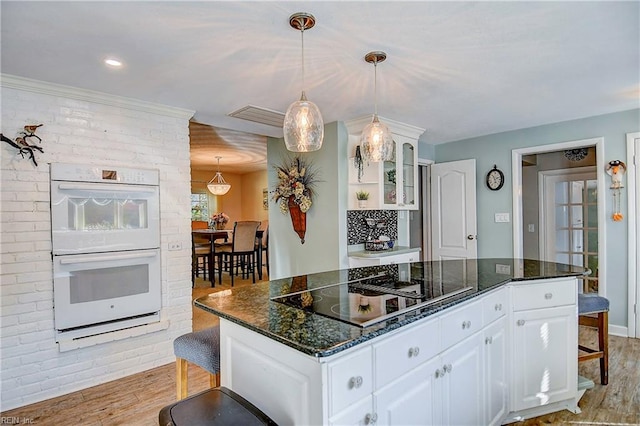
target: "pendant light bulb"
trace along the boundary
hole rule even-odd
[[[223,195],[227,193],[230,189],[231,185],[225,181],[219,169],[220,156],[217,156],[218,169],[215,176],[208,182],[207,187],[210,192],[214,195]]]
[[[302,45],[302,83],[303,88],[300,100],[293,102],[286,111],[283,128],[284,134],[284,138],[287,149],[294,152],[306,152],[315,151],[321,148],[324,135],[324,125],[322,116],[317,106],[312,102],[307,100],[304,88],[304,30],[312,28],[315,24],[315,18],[311,14],[299,12],[290,16],[289,21],[291,27],[301,31]]]
[[[393,159],[394,153],[394,145],[392,136],[387,126],[379,121],[377,113],[377,64],[386,59],[386,53],[379,51],[374,51],[367,54],[364,58],[366,62],[374,64],[374,115],[371,123],[364,128],[361,137],[360,142],[363,157],[366,161],[371,162],[388,161]]]

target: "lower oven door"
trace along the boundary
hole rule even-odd
[[[160,311],[161,304],[160,249],[151,249],[119,252],[54,256],[54,314],[56,330],[60,331],[138,316]]]

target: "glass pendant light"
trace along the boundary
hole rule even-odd
[[[365,61],[374,64],[374,99],[375,103],[373,119],[371,123],[365,127],[361,135],[360,144],[362,148],[362,154],[365,160],[369,162],[375,162],[391,160],[393,156],[393,140],[390,132],[386,125],[380,122],[377,113],[377,64],[386,59],[386,53],[379,51],[373,51],[365,55]]]
[[[208,182],[207,187],[210,192],[214,195],[223,195],[227,193],[230,189],[231,185],[225,181],[219,169],[220,156],[217,156],[218,166],[218,170],[215,176]]]
[[[288,150],[295,152],[304,152],[315,151],[321,148],[324,134],[324,125],[322,116],[318,108],[314,103],[307,100],[304,88],[304,30],[312,28],[315,24],[315,19],[313,15],[307,13],[299,12],[290,16],[289,21],[291,27],[301,31],[302,43],[302,84],[303,88],[300,100],[292,103],[286,112],[283,126],[285,143]]]

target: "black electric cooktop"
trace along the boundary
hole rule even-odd
[[[385,274],[381,274],[347,282],[314,289],[291,293],[286,295],[273,297],[273,301],[335,319],[354,325],[365,327],[412,310],[433,304],[474,289],[465,283],[425,284],[425,280],[399,281]]]

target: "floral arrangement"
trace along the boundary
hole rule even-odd
[[[222,212],[220,213],[216,213],[212,215],[211,216],[211,221],[216,224],[224,224],[228,223],[229,219],[228,215]]]
[[[369,193],[364,191],[358,191],[357,190],[356,195],[357,200],[368,200],[369,196]]]
[[[313,200],[315,185],[317,182],[317,174],[312,165],[300,157],[296,157],[285,162],[279,166],[275,166],[278,177],[278,183],[274,191],[273,200],[279,204],[280,211],[285,214],[289,211],[288,204],[290,196],[294,196],[294,202],[299,205],[301,211],[305,213],[309,210],[312,204]]]

